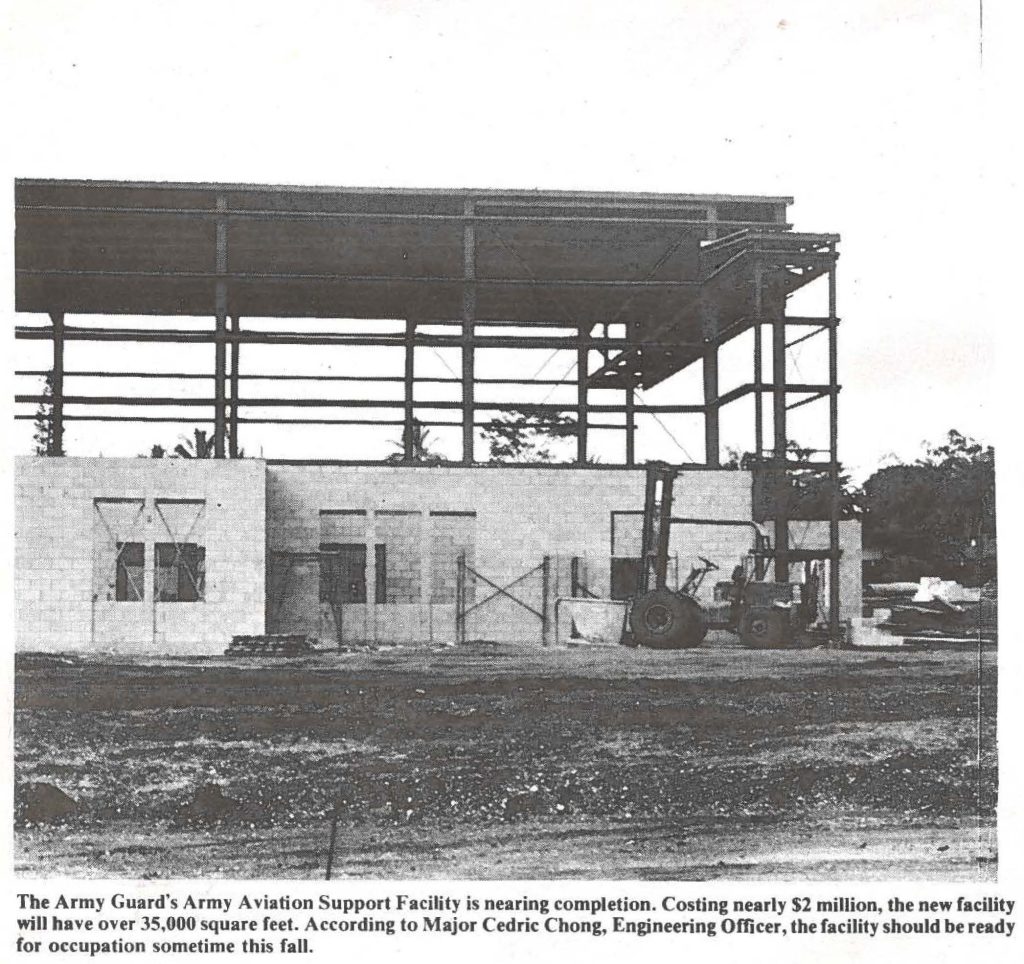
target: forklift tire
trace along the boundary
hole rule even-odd
[[[643,596],[634,603],[629,614],[629,625],[634,644],[655,649],[684,649],[699,646],[707,633],[707,621],[701,606],[691,597],[665,589],[656,589]]]
[[[749,648],[762,649],[775,649],[784,648],[791,643],[790,620],[789,613],[784,611],[761,609],[744,613],[739,624],[739,634],[741,642]]]

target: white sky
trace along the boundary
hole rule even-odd
[[[916,458],[922,439],[938,439],[950,427],[992,441],[994,325],[983,300],[984,219],[978,7],[964,0],[871,0],[840,4],[809,0],[691,0],[685,3],[429,2],[90,4],[39,1],[14,3],[8,55],[14,119],[8,125],[11,175],[346,185],[565,188],[794,195],[791,217],[797,229],[842,234],[839,278],[841,458],[861,477],[889,452]],[[174,442],[174,427],[149,426],[117,448],[118,426],[102,428],[105,454],[133,454],[157,440]],[[686,447],[699,458],[699,430],[680,428]],[[725,421],[722,443],[744,445]],[[20,344],[17,364],[37,365]],[[557,360],[544,374],[561,374],[566,366]],[[85,440],[72,453],[93,454]]]

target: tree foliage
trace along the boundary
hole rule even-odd
[[[762,477],[767,488],[764,494],[764,517],[773,517],[780,503],[789,519],[796,520],[827,520],[831,514],[832,484],[828,471],[814,468],[800,468],[813,461],[815,451],[790,440],[787,447],[791,457],[791,467],[785,476],[765,470]],[[839,486],[839,518],[857,518],[861,511],[858,490],[840,464],[838,480]],[[738,470],[753,470],[757,464],[753,453],[727,448],[722,468]]]
[[[940,444],[928,446],[924,457],[911,464],[897,464],[880,468],[864,483],[861,500],[864,507],[864,543],[881,551],[883,559],[876,578],[915,579],[922,575],[936,575],[969,583],[987,580],[995,574],[995,558],[987,550],[994,545],[996,533],[995,498],[995,457],[993,447],[983,445],[953,429]]]
[[[142,456],[156,459],[168,457],[182,459],[211,459],[215,457],[215,446],[213,436],[208,436],[207,431],[195,428],[191,437],[182,434],[169,455],[166,448],[158,443],[153,445],[148,456]],[[239,448],[237,457],[244,457],[244,450]],[[227,448],[229,436],[226,432],[225,437],[225,448]]]
[[[56,455],[61,456],[65,455],[63,448],[59,451],[53,451],[53,416],[52,412],[53,382],[52,372],[47,372],[44,378],[42,394],[44,400],[39,403],[34,419],[34,425],[33,438],[35,455],[40,456]]]
[[[566,460],[565,452],[558,452],[560,442],[576,436],[576,422],[573,417],[560,413],[538,413],[523,410],[504,412],[496,417],[491,424],[485,427],[482,434],[488,445],[488,461],[495,463],[548,463]]]

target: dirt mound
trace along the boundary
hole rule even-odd
[[[179,810],[176,816],[177,822],[186,824],[193,823],[257,822],[267,818],[260,808],[242,802],[225,795],[221,787],[213,784],[204,784],[195,793],[192,799]]]
[[[59,788],[49,783],[41,782],[33,782],[20,785],[17,792],[16,809],[17,821],[22,824],[38,824],[63,823],[78,811],[78,803]]]

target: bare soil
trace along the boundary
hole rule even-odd
[[[336,876],[380,878],[813,879],[994,879],[996,868],[996,664],[994,651],[863,652],[809,651],[751,652],[720,639],[699,650],[665,653],[620,648],[534,649],[479,646],[437,651],[400,649],[277,660],[136,661],[19,656],[16,669],[16,783],[51,782],[79,803],[64,825],[16,825],[16,870],[31,876],[302,878],[323,877],[332,815],[337,807]],[[213,786],[216,811],[197,809],[197,791]]]

